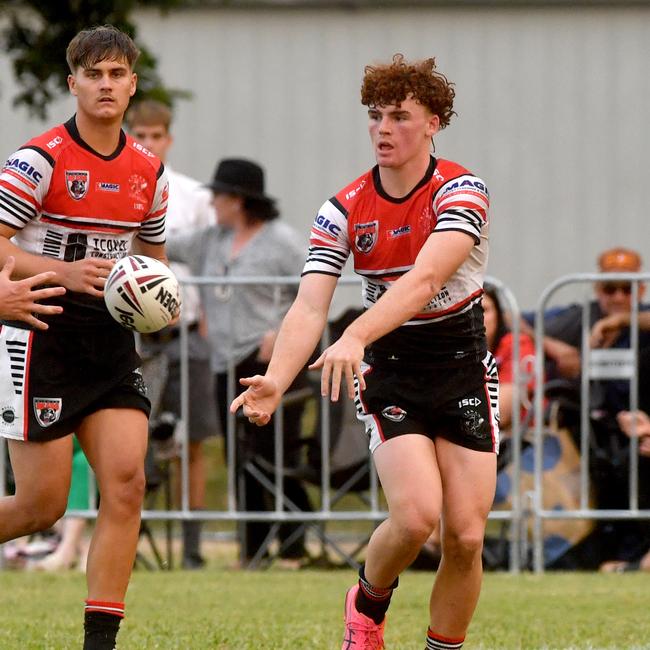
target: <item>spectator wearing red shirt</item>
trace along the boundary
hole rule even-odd
[[[513,356],[514,338],[506,321],[506,317],[495,286],[485,283],[482,303],[488,348],[492,353],[496,361],[499,375],[499,397],[500,425],[503,431],[511,425],[513,409],[513,393],[514,371]],[[520,334],[519,341],[520,376],[527,387],[527,391],[522,391],[522,420],[525,416],[534,388],[533,379],[534,357],[535,348],[533,339],[528,334]]]

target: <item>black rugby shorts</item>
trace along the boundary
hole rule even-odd
[[[495,360],[489,352],[483,361],[461,367],[427,367],[413,368],[364,365],[365,390],[360,394],[357,381],[355,402],[358,419],[364,424],[371,452],[375,450],[383,441],[405,434],[422,434],[434,440],[439,436],[461,446],[474,450],[498,453],[499,443],[498,410],[498,375]]]
[[[140,410],[149,415],[150,406],[144,382],[138,368],[140,360],[135,350],[132,334],[116,324],[116,327],[98,328],[94,331],[72,332],[34,331],[6,325],[0,326],[0,435],[9,439],[43,442],[66,436],[77,430],[83,419],[94,412],[108,408],[130,408]]]

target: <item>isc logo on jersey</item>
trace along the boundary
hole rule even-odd
[[[132,146],[137,150],[149,157],[155,157],[155,155],[149,151],[149,150],[139,143],[134,141],[133,143],[132,141]]]
[[[365,186],[367,181],[364,179],[357,187],[351,190],[347,193],[346,192],[345,198],[348,200],[352,198],[358,194],[364,187]]]
[[[57,146],[63,142],[63,138],[60,136],[56,136],[51,140],[50,140],[46,145],[48,149],[53,149]]]
[[[42,180],[42,174],[38,171],[28,162],[17,157],[7,161],[2,171],[8,170],[12,170],[16,172],[21,176],[32,181],[37,184]]]

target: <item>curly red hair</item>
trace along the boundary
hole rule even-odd
[[[388,64],[371,65],[365,66],[361,92],[361,103],[366,106],[377,106],[398,105],[410,96],[440,118],[440,129],[446,128],[455,112],[452,107],[455,96],[453,85],[442,73],[436,71],[435,58],[411,62],[405,61],[403,54],[397,53],[392,58],[392,62]]]

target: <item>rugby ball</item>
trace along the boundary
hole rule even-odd
[[[165,327],[176,314],[180,306],[180,290],[178,281],[172,271],[161,261],[143,255],[133,255],[122,258],[114,265],[106,281],[104,289],[104,299],[108,310],[112,317],[125,328],[142,333],[155,332]]]

